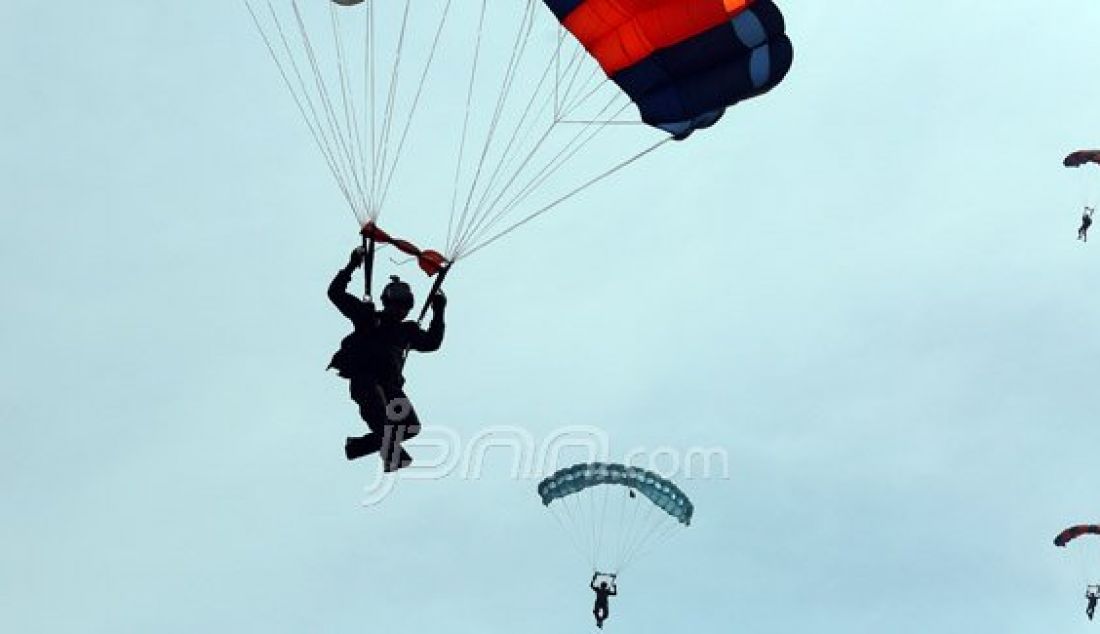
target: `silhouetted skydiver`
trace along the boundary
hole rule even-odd
[[[354,323],[354,331],[344,339],[328,366],[348,380],[351,398],[358,404],[361,417],[372,432],[364,436],[347,438],[344,453],[349,461],[378,452],[387,472],[408,466],[413,461],[401,446],[402,442],[416,436],[420,431],[420,423],[413,407],[403,390],[405,380],[402,373],[406,351],[430,352],[440,349],[444,334],[444,313],[447,301],[442,292],[437,292],[430,300],[433,315],[428,329],[424,330],[414,321],[406,320],[415,303],[411,288],[394,276],[381,293],[382,311],[376,310],[372,300],[360,300],[346,291],[354,270],[363,263],[364,251],[357,248],[352,254],[347,265],[336,274],[328,288],[328,297],[341,313]]]
[[[1086,613],[1090,621],[1093,620],[1098,600],[1100,600],[1100,587],[1094,586],[1089,586],[1086,593],[1087,604]]]
[[[1092,207],[1086,206],[1081,221],[1081,225],[1078,230],[1078,235],[1076,239],[1087,242],[1087,234],[1093,222],[1092,216],[1096,210]]]
[[[596,621],[597,627],[602,629],[604,621],[609,617],[609,597],[617,595],[617,588],[615,584],[615,574],[610,575],[613,581],[610,585],[605,581],[601,581],[598,587],[595,582],[600,573],[594,573],[589,587],[596,593],[596,597],[593,611]]]

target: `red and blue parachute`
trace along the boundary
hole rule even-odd
[[[710,126],[720,118],[727,107],[769,91],[784,79],[793,62],[793,47],[785,32],[783,16],[774,3],[764,0],[545,0],[547,5],[564,25],[598,61],[605,72],[637,104],[644,122],[683,138],[693,130]]]

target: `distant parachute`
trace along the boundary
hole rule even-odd
[[[1078,525],[1066,529],[1059,534],[1054,540],[1054,544],[1059,547],[1066,547],[1072,541],[1084,535],[1100,535],[1100,525]]]
[[[1100,150],[1081,150],[1070,153],[1063,161],[1064,166],[1069,167],[1078,167],[1090,163],[1100,165]]]
[[[553,513],[580,553],[591,565],[593,570],[608,574],[619,573],[639,556],[651,550],[683,528],[690,525],[694,514],[694,505],[684,492],[670,481],[651,471],[621,464],[596,462],[579,464],[560,470],[543,480],[538,486],[538,493],[543,504]]]

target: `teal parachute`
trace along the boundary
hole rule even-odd
[[[543,505],[550,510],[580,553],[597,572],[618,574],[639,557],[649,552],[692,523],[695,507],[685,493],[671,481],[651,471],[621,464],[595,462],[578,464],[558,471],[541,482],[537,489]]]

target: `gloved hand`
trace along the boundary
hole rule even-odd
[[[346,268],[352,270],[362,265],[365,253],[363,247],[360,246],[355,248],[351,253]]]
[[[434,312],[441,312],[447,307],[447,298],[443,292],[437,291],[431,300],[431,307]]]

